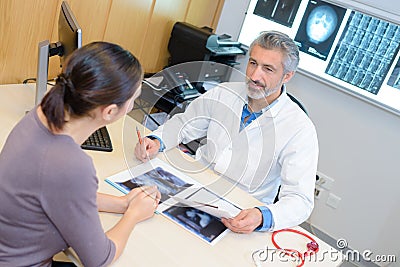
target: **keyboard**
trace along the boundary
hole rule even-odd
[[[81,146],[82,149],[91,150],[102,151],[107,152],[111,152],[113,149],[110,137],[107,129],[104,125],[104,127],[100,128],[93,133],[92,134]]]

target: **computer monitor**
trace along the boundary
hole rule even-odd
[[[39,43],[37,71],[35,105],[39,104],[47,90],[48,66],[49,57],[56,55],[60,56],[60,64],[63,65],[65,58],[75,50],[82,46],[82,31],[71,9],[66,1],[63,1],[60,10],[58,24],[58,42],[50,44],[48,40],[43,41]]]
[[[66,57],[74,51],[82,46],[82,31],[72,11],[66,1],[63,1],[61,7],[58,24],[58,35],[59,41],[62,46],[62,53],[59,55],[61,64],[62,65]]]

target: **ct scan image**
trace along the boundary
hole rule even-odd
[[[278,23],[288,27],[292,27],[294,19],[297,13],[301,0],[258,0],[255,8],[253,14],[267,19]]]
[[[171,207],[162,213],[167,216],[187,229],[200,237],[206,241],[211,242],[224,232],[227,228],[219,219],[209,214],[194,208],[190,207],[185,207],[181,203],[180,205]]]
[[[298,46],[300,51],[304,52],[325,61],[327,58],[332,46],[347,9],[322,1],[310,0],[308,4],[294,41]]]
[[[399,49],[400,39],[400,26],[356,11],[352,11],[345,28],[326,69],[325,73],[373,94],[377,95]],[[399,67],[397,63],[388,81],[388,85],[398,89],[399,83]]]
[[[388,81],[387,84],[388,85],[394,88],[399,89],[400,89],[400,60],[398,60],[396,65],[393,71],[390,76]]]
[[[117,183],[123,188],[128,191],[138,187],[145,186],[152,186],[156,185],[161,194],[160,204],[161,203],[168,199],[170,195],[174,195],[193,185],[186,182],[160,167],[155,168],[155,169],[124,182]]]

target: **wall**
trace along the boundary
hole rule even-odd
[[[345,238],[352,249],[356,249],[361,252],[368,248],[375,254],[397,254],[397,262],[400,262],[399,246],[400,232],[397,228],[400,223],[400,196],[398,192],[400,187],[400,117],[337,89],[298,72],[287,86],[289,90],[302,101],[308,110],[311,118],[316,126],[319,138],[320,152],[318,170],[324,174],[334,179],[334,183],[330,192],[341,198],[338,208],[334,209],[326,205],[326,200],[329,192],[323,192],[320,198],[316,200],[314,211],[309,220],[314,226],[335,239]],[[220,26],[232,17],[244,19],[244,12],[236,8],[236,0],[226,0],[221,17]],[[380,5],[379,9],[383,10],[390,6],[390,13],[400,14],[400,3],[387,0],[378,1],[364,1],[371,5]],[[246,58],[242,58],[241,71],[245,70]],[[238,28],[231,28],[232,33],[238,32]],[[223,30],[230,33],[228,28]]]
[[[325,204],[329,192],[322,193],[321,198],[316,201],[314,211],[309,221],[318,228],[334,238],[345,238],[351,247],[360,251],[369,249],[378,254],[398,254],[399,231],[395,230],[400,223],[400,215],[399,210],[400,196],[397,191],[400,184],[398,167],[400,156],[400,117],[324,84],[303,75],[299,74],[288,84],[289,90],[304,102],[317,129],[319,139],[320,151],[318,170],[335,180],[331,192],[341,198],[338,209],[333,209]]]
[[[221,18],[216,29],[216,34],[225,34],[223,33],[229,34],[232,38],[232,40],[237,40],[239,36],[242,23],[243,22],[241,18],[245,16],[245,10],[247,10],[249,2],[248,0],[238,1],[226,0],[221,13]],[[231,12],[234,10],[234,13]]]
[[[185,21],[200,27],[207,26],[216,29],[224,0],[95,0],[67,0],[82,29],[83,44],[94,41],[103,40],[117,43],[134,53],[142,63],[146,72],[156,72],[162,69],[167,63],[168,56],[167,45],[173,25],[176,21]],[[52,42],[57,41],[57,21],[62,0],[0,0],[0,84],[11,83],[21,83],[24,79],[36,76],[37,53],[38,42],[48,39]],[[51,57],[50,62],[49,76],[54,78],[59,71],[59,61],[58,57]]]

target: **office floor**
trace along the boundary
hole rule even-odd
[[[149,108],[145,108],[144,111],[138,108],[138,106],[136,102],[135,103],[134,107],[132,111],[128,113],[128,115],[137,121],[142,123],[144,118],[145,112],[149,112]]]
[[[168,116],[168,114],[150,106],[148,103],[140,100],[137,100],[132,111],[128,113],[128,115],[137,121],[141,123],[150,130],[152,131],[158,128],[158,126],[162,124],[167,120]],[[146,116],[151,112],[151,117]]]

